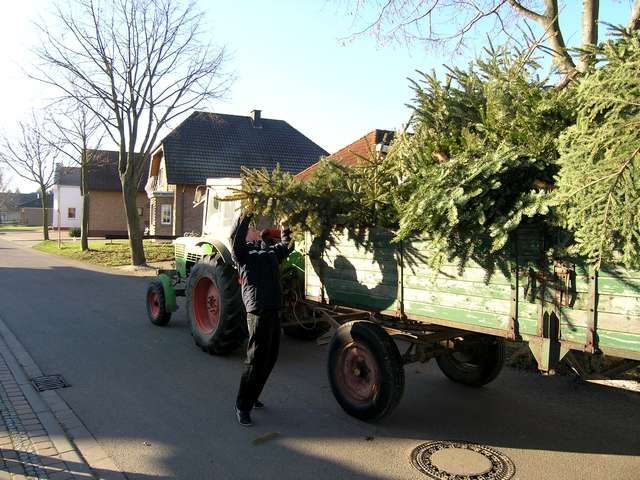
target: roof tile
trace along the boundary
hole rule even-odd
[[[377,144],[382,143],[385,145],[389,145],[393,139],[394,131],[376,129],[372,131],[350,144],[330,155],[327,159],[345,166],[353,166],[360,162],[361,157],[368,157],[375,149]],[[305,181],[317,167],[317,163],[315,163],[299,173],[295,176],[296,180]]]
[[[241,166],[257,169],[264,168],[271,171],[278,163],[283,170],[294,174],[314,163],[327,152],[283,120],[261,119],[259,128],[254,127],[251,117],[203,112],[195,112],[163,139],[162,144],[167,166],[167,179],[169,184],[204,184],[207,178],[224,177],[240,177]]]

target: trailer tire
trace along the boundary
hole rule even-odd
[[[169,322],[171,318],[171,312],[166,309],[164,290],[162,283],[158,280],[154,279],[149,284],[147,289],[146,302],[148,317],[152,324],[159,326],[166,326]]]
[[[482,335],[476,335],[462,340],[462,345],[467,342],[466,348],[462,351],[451,351],[436,358],[437,363],[442,372],[452,381],[473,387],[481,387],[493,381],[500,373],[504,364],[505,354],[504,340],[500,338]]]
[[[187,312],[192,336],[196,345],[206,352],[217,355],[227,354],[237,349],[247,336],[246,315],[243,303],[235,269],[224,261],[220,255],[206,256],[192,267],[186,288],[186,298]]]
[[[306,324],[299,323],[300,319],[305,320],[314,317],[313,311],[300,302],[293,305],[288,305],[283,310],[283,321],[287,323],[281,327],[285,335],[298,340],[309,341],[316,339],[328,331],[330,326],[326,321],[316,318],[315,322]]]
[[[329,348],[328,373],[332,391],[337,401],[346,413],[361,420],[378,420],[389,414],[398,404],[403,394],[405,377],[401,356],[393,340],[381,326],[369,321],[353,321],[340,326],[333,337]]]

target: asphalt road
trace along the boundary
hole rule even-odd
[[[492,446],[514,460],[517,479],[640,479],[640,395],[593,385],[579,384],[567,377],[545,377],[506,368],[498,379],[483,389],[470,389],[447,381],[434,363],[407,366],[404,398],[393,414],[376,424],[362,423],[344,414],[331,395],[325,370],[327,347],[283,338],[280,358],[263,396],[267,409],[254,413],[255,426],[247,429],[237,425],[232,409],[242,364],[242,352],[224,358],[205,355],[191,341],[183,306],[165,329],[154,326],[147,321],[144,300],[147,279],[84,266],[76,262],[31,251],[0,238],[0,315],[45,373],[64,375],[72,387],[58,391],[130,479],[347,479],[426,479],[412,467],[408,456],[416,445],[433,440],[462,440]],[[255,439],[271,432],[278,433],[265,443],[254,444]]]

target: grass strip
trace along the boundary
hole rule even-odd
[[[43,226],[33,226],[11,225],[0,225],[0,231],[42,231]]]
[[[33,246],[34,249],[43,252],[62,256],[72,258],[93,264],[105,266],[118,266],[129,265],[131,262],[128,240],[89,240],[89,251],[85,252],[81,252],[80,241],[66,240],[62,242],[59,248],[57,239],[48,241],[43,241]],[[173,260],[174,256],[172,242],[145,240],[143,243],[147,262],[156,262]]]

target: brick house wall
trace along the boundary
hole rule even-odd
[[[42,209],[40,208],[24,207],[20,209],[20,218],[19,222],[21,225],[32,226],[42,226],[43,221],[42,214]],[[53,216],[55,215],[55,211],[52,209],[47,209],[48,213],[48,224],[52,225]]]
[[[127,234],[127,225],[122,193],[114,191],[92,191],[90,195],[89,232],[89,236],[103,236],[106,234]],[[144,192],[138,192],[136,201],[137,207],[141,209],[140,220],[140,226],[142,231],[149,223],[149,200]]]
[[[174,188],[174,223],[173,235],[180,236],[187,232],[194,232],[198,235],[202,234],[203,212],[203,202],[194,208],[193,203],[196,187],[191,185],[176,185]]]
[[[196,187],[188,185],[170,185],[166,188],[170,191],[156,191],[151,194],[149,223],[151,235],[163,235],[182,236],[187,232],[193,232],[200,236],[202,229],[202,220],[203,203],[194,208],[193,203]],[[162,212],[162,205],[171,205],[171,222],[168,224],[161,222]]]
[[[154,192],[150,200],[150,212],[149,217],[150,235],[160,235],[167,236],[174,235],[175,211],[173,194],[169,192]],[[167,205],[171,206],[171,216],[169,224],[163,224],[161,220],[162,216],[162,205]]]

